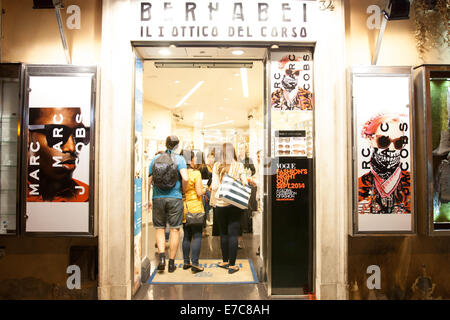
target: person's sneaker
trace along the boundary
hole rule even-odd
[[[175,271],[177,267],[176,266],[174,263],[172,264],[173,263],[169,263],[168,268],[168,272],[171,273]]]
[[[166,261],[165,263],[165,258],[160,258],[160,261],[157,268],[159,272],[160,271],[164,271],[165,269]]]

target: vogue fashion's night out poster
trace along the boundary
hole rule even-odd
[[[413,228],[414,201],[413,196],[413,166],[410,99],[410,77],[378,76],[371,77],[353,75],[353,93],[354,141],[355,162],[354,172],[356,176],[354,183],[355,192],[356,232],[411,232]]]
[[[86,76],[30,76],[25,137],[27,155],[25,195],[26,203],[25,211],[26,219],[26,232],[90,233],[90,216],[89,212],[91,171],[90,164],[92,81],[92,75]]]

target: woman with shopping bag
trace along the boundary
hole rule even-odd
[[[230,275],[240,270],[235,264],[237,255],[238,243],[238,237],[240,226],[240,220],[244,208],[248,207],[248,200],[252,191],[248,188],[243,164],[238,162],[234,147],[231,143],[224,143],[222,147],[221,158],[213,167],[213,172],[211,188],[215,195],[216,199],[215,203],[216,207],[216,212],[219,224],[221,248],[222,254],[222,262],[217,263],[219,267],[227,269]]]
[[[189,166],[187,173],[188,173],[188,182],[184,196],[184,214],[183,225],[184,235],[182,244],[183,256],[184,259],[183,270],[191,269],[192,273],[202,272],[205,269],[199,265],[199,259],[201,247],[203,225],[204,221],[205,213],[202,201],[202,197],[206,191],[202,183],[202,179],[200,171],[198,169],[201,162],[201,153],[196,154],[190,150],[184,150],[183,154]],[[190,258],[191,248],[192,243],[192,259]]]

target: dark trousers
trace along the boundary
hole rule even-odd
[[[190,260],[191,242],[192,244],[192,264],[198,267],[199,263],[199,259],[201,247],[202,235],[202,225],[190,226],[183,225],[184,235],[182,244],[183,256],[185,264],[190,264]]]
[[[240,224],[242,212],[242,209],[238,208],[234,206],[227,206],[225,207],[216,207],[215,213],[217,217],[219,224],[220,237],[223,262],[229,262],[230,266],[234,266],[236,261],[238,246],[238,237],[240,229]]]

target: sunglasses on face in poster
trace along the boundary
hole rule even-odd
[[[300,74],[300,70],[296,70],[288,69],[287,68],[286,73],[291,76],[292,75],[294,75],[298,77]]]
[[[394,139],[392,139],[388,136],[382,136],[384,135],[378,136],[377,134],[376,139],[376,141],[378,148],[383,149],[387,149],[390,145],[392,142],[396,150],[401,150],[406,143],[406,137],[404,136]]]
[[[78,126],[71,128],[67,126],[63,125],[49,124],[44,125],[30,125],[27,129],[31,132],[36,132],[44,134],[46,138],[48,146],[52,147],[57,144],[62,142],[63,145],[67,143],[68,139],[72,136],[74,140],[75,144],[81,143],[87,145],[90,141],[90,128],[83,126]]]

